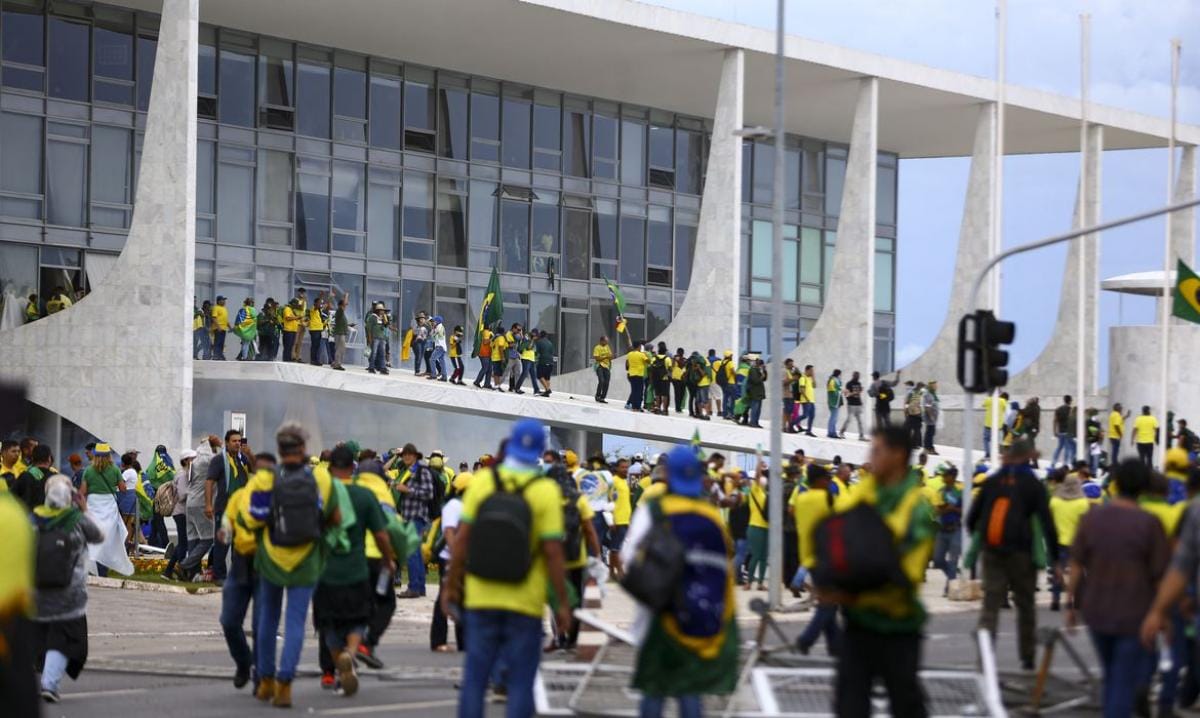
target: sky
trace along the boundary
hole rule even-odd
[[[1179,120],[1200,125],[1200,1],[1190,0],[1008,0],[1007,82],[1080,97],[1079,13],[1092,15],[1091,100],[1162,117],[1169,116],[1171,37],[1179,37],[1183,47],[1179,96]],[[898,3],[873,0],[789,0],[786,19],[788,33],[945,69],[991,78],[995,76],[995,3],[991,0],[907,0]],[[945,318],[969,164],[966,158],[903,160],[900,167],[896,363],[900,367],[919,354],[934,340]],[[1007,157],[1004,170],[1004,245],[1011,246],[1070,229],[1080,158],[1073,154]],[[1050,339],[1056,315],[1066,251],[1065,245],[1017,257],[1003,265],[1001,312],[1019,325],[1010,368],[1018,370],[1032,361]],[[1103,156],[1101,216],[1107,220],[1166,204],[1167,153],[1163,150],[1109,151]],[[1104,234],[1101,249],[1101,278],[1162,268],[1163,221],[1149,221]],[[774,0],[646,0],[653,4],[766,28],[775,27]],[[1102,293],[1100,306],[1100,383],[1107,383],[1108,327],[1118,323],[1141,324],[1155,322],[1153,299]]]

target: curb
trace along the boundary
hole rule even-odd
[[[189,586],[153,583],[134,579],[120,579],[88,575],[86,585],[105,588],[134,590],[158,593],[197,595],[220,593],[222,588],[214,586],[199,586],[195,587]]]

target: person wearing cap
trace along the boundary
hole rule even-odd
[[[173,550],[169,551],[168,562],[161,575],[165,579],[170,580],[174,578],[175,567],[179,564],[188,553],[188,540],[187,517],[186,512],[190,469],[197,456],[197,451],[190,449],[186,449],[180,453],[180,469],[174,473],[172,480],[176,496],[175,504],[172,511],[172,519],[176,528],[176,536]]]
[[[375,302],[365,320],[367,344],[369,348],[368,373],[390,374],[386,364],[387,346],[387,330],[384,318],[384,312],[385,308],[382,302]]]
[[[551,383],[555,362],[555,349],[546,330],[537,332],[537,337],[534,343],[536,379],[541,388],[541,395],[548,398],[551,394]],[[538,387],[534,385],[536,395]]]
[[[941,464],[937,470],[937,475],[940,480],[933,486],[933,495],[930,500],[937,521],[938,531],[935,537],[933,555],[933,568],[942,570],[946,578],[943,596],[948,595],[949,583],[957,578],[959,561],[962,551],[962,533],[961,529],[963,500],[962,489],[957,483],[958,469],[950,464]]]
[[[446,358],[447,347],[446,329],[443,322],[443,318],[439,315],[434,315],[430,321],[429,336],[427,342],[430,357],[428,362],[429,372],[426,377],[431,380],[447,381],[448,373]]]
[[[714,381],[721,391],[720,413],[723,418],[728,419],[732,416],[733,406],[737,399],[736,364],[731,350],[725,350],[721,359],[716,360],[713,364]]]
[[[422,540],[432,521],[430,502],[434,497],[434,477],[428,466],[420,461],[423,457],[414,444],[408,442],[400,451],[397,477],[391,484],[396,495],[398,515],[411,523]],[[408,587],[396,597],[406,599],[422,597],[426,595],[426,565],[417,551],[407,559]]]
[[[210,326],[213,334],[212,359],[225,361],[224,349],[226,335],[229,329],[229,321],[228,310],[226,306],[226,297],[217,295],[215,305],[211,308],[210,321]]]
[[[632,684],[643,696],[639,715],[651,718],[663,716],[667,698],[678,701],[680,716],[700,716],[702,694],[728,694],[734,689],[737,677],[738,631],[736,622],[731,540],[726,532],[719,510],[703,497],[705,468],[692,446],[676,446],[666,456],[666,495],[641,502],[631,522],[627,541],[621,552],[623,561],[631,564],[655,525],[666,520],[676,538],[684,545],[686,556],[677,601],[657,614],[640,603],[632,630],[639,650]]]
[[[519,391],[523,385],[527,376],[534,394],[539,394],[535,366],[537,355],[536,342],[539,331],[535,328],[524,333],[518,344],[521,366],[521,372],[516,385]]]
[[[280,326],[279,307],[277,301],[272,297],[268,297],[265,301],[257,320],[257,327],[259,346],[256,361],[275,361],[279,350],[279,338]]]
[[[1073,542],[1079,525],[1083,517],[1093,507],[1084,492],[1080,478],[1075,474],[1067,474],[1053,490],[1053,494],[1049,500],[1049,507],[1054,521],[1059,547],[1059,559],[1060,577],[1070,560],[1070,547]],[[1062,580],[1052,581],[1051,590],[1052,600],[1051,611],[1060,611],[1060,597],[1065,587]]]
[[[978,625],[996,636],[1000,608],[1010,590],[1017,610],[1019,658],[1024,669],[1032,671],[1035,654],[1036,612],[1034,598],[1040,559],[1035,561],[1034,551],[1040,543],[1036,533],[1041,530],[1050,565],[1055,566],[1055,581],[1061,580],[1057,569],[1060,544],[1045,489],[1029,464],[1038,455],[1030,438],[1022,438],[1013,442],[1004,455],[1002,467],[983,484],[978,499],[972,502],[966,521],[970,533],[981,532],[984,602]]]
[[[111,447],[106,443],[98,443],[95,448],[92,465],[84,471],[79,490],[81,495],[87,499],[87,512],[96,521],[104,535],[104,541],[98,545],[89,545],[89,557],[96,562],[99,576],[106,576],[109,568],[124,575],[131,575],[134,570],[125,548],[128,532],[120,515],[116,496],[127,489],[125,481],[117,467],[113,464]]]
[[[442,595],[448,578],[446,569],[451,559],[451,550],[455,542],[455,537],[461,518],[463,504],[462,497],[469,485],[472,478],[471,473],[459,473],[454,479],[441,513],[441,540],[435,544],[436,554],[435,558],[439,568],[440,583],[438,596],[434,603],[430,632],[431,651],[447,653],[453,650],[448,643],[448,615],[442,606]],[[463,623],[460,617],[454,621],[455,645],[459,652],[466,650],[464,638]]]
[[[424,311],[418,311],[410,324],[410,330],[411,336],[410,347],[414,360],[414,374],[418,376],[422,374],[422,364],[425,360],[426,355],[425,351],[430,329],[428,320]],[[431,369],[426,362],[426,376],[432,374]]]
[[[447,338],[448,347],[447,352],[451,366],[453,367],[449,381],[455,384],[464,385],[463,378],[465,368],[462,356],[463,350],[464,328],[460,325],[455,325],[452,331]]]
[[[482,718],[487,685],[498,663],[504,664],[508,716],[532,716],[535,710],[533,688],[542,651],[542,621],[548,586],[553,592],[557,625],[568,626],[571,614],[564,569],[562,492],[556,481],[540,480],[542,473],[538,463],[546,444],[546,427],[535,419],[523,418],[514,423],[499,466],[475,472],[464,496],[460,521],[451,551],[450,573],[441,595],[442,609],[452,616],[461,600],[465,610],[467,647],[458,713],[461,718]],[[484,549],[471,543],[472,527],[487,499],[498,490],[518,493],[530,511],[531,562],[524,578],[517,583],[487,579],[467,569],[470,554]]]

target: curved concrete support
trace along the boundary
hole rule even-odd
[[[1172,253],[1194,269],[1196,233],[1195,208],[1185,210],[1168,215],[1171,238]],[[1177,172],[1175,190],[1171,201],[1178,202],[1186,201],[1195,197],[1196,187],[1196,146],[1183,146],[1181,152]]]
[[[688,293],[669,325],[653,342],[665,341],[672,351],[677,347],[704,352],[709,348],[737,350],[739,322],[739,268],[741,264],[740,223],[741,219],[742,139],[734,133],[743,128],[744,54],[740,49],[725,50],[719,84],[711,142]],[[596,379],[591,368],[555,377],[555,388],[582,394],[594,392]],[[614,396],[622,395],[621,356],[614,359]]]
[[[1077,371],[1077,348],[1080,341],[1085,343],[1087,368],[1085,374],[1086,395],[1093,396],[1097,391],[1094,368],[1097,361],[1097,311],[1099,238],[1091,238],[1085,243],[1081,240],[1071,241],[1067,254],[1056,323],[1049,342],[1039,355],[1028,367],[1012,378],[1006,389],[1011,395],[1047,397],[1060,396],[1065,393],[1075,394]],[[1103,150],[1103,126],[1090,125],[1087,133],[1089,163],[1080,181],[1086,189],[1087,207],[1081,209],[1077,192],[1073,226],[1077,228],[1097,223],[1100,217],[1101,197],[1101,157]],[[1077,322],[1078,296],[1081,291],[1085,293],[1085,336],[1080,337]],[[1080,278],[1077,269],[1079,252],[1084,252],[1085,274]]]
[[[800,365],[813,364],[820,383],[834,368],[841,368],[847,377],[855,369],[868,376],[873,366],[874,331],[874,250],[875,246],[878,102],[878,78],[861,78],[848,156],[832,270],[825,292],[823,307],[819,319],[797,348],[788,355]]]
[[[174,450],[191,445],[192,385],[191,308],[194,286],[194,215],[198,0],[163,0],[152,90],[131,228],[123,251],[104,280],[72,308],[7,332],[0,342],[0,377],[27,384],[30,400],[58,414],[122,450],[133,446],[145,451],[162,442]]]
[[[959,319],[967,311],[974,278],[990,256],[989,240],[991,233],[993,212],[992,193],[995,160],[994,151],[997,112],[995,103],[981,104],[977,122],[959,241],[946,317],[941,329],[935,339],[923,353],[901,370],[910,377],[921,382],[939,378],[946,388],[950,388],[956,373],[958,329]],[[981,292],[981,306],[986,306],[986,292]]]

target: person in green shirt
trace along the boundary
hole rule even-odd
[[[39,308],[38,294],[34,293],[27,296],[27,302],[24,309],[24,319],[25,323],[30,323],[40,318],[41,314]]]
[[[827,404],[829,411],[829,419],[827,429],[827,438],[841,438],[838,432],[838,416],[843,402],[841,369],[834,369],[827,382],[826,388],[827,392]]]
[[[345,696],[353,695],[358,689],[358,680],[354,667],[354,659],[373,612],[375,587],[369,583],[369,569],[365,551],[365,534],[370,531],[383,556],[387,571],[380,577],[387,577],[384,591],[391,591],[390,579],[395,573],[395,560],[386,527],[387,522],[378,500],[371,491],[353,482],[355,466],[353,450],[343,444],[331,452],[329,470],[332,477],[340,483],[351,508],[342,511],[343,520],[353,513],[354,522],[348,525],[345,519],[341,526],[345,539],[331,550],[313,596],[314,621],[319,635],[319,658],[323,684],[335,673]]]
[[[553,373],[555,358],[555,352],[553,344],[550,340],[547,332],[543,330],[538,332],[537,338],[534,344],[534,348],[536,360],[536,377],[542,388],[541,395],[548,398],[551,394],[551,377]]]
[[[331,363],[331,369],[344,371],[343,362],[350,328],[357,325],[348,321],[346,311],[348,295],[343,294],[338,299],[331,332],[334,339],[334,352]]]

